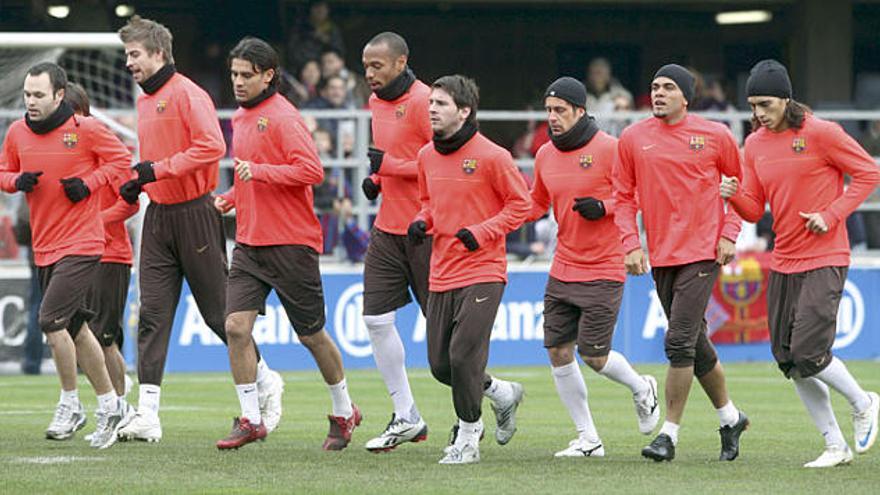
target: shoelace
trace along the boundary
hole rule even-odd
[[[69,422],[71,420],[73,413],[73,408],[69,405],[64,403],[60,403],[57,407],[52,421],[53,425],[57,425]]]

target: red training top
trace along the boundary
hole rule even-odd
[[[424,220],[429,229],[434,228],[429,285],[431,291],[442,292],[479,283],[506,282],[506,256],[505,235],[520,226],[526,218],[531,206],[527,187],[509,152],[478,133],[459,149],[448,155],[443,155],[436,151],[432,143],[425,145],[418,154],[419,186],[422,208],[414,220]],[[479,249],[471,253],[455,235],[462,227],[470,230],[479,244]]]
[[[105,237],[100,215],[100,201],[98,191],[130,173],[131,154],[115,135],[96,119],[90,117],[72,116],[64,124],[45,134],[36,134],[29,129],[24,120],[15,121],[8,130],[0,158],[0,188],[7,192],[16,192],[15,183],[21,172],[43,172],[33,192],[25,194],[29,205],[34,259],[37,266],[45,267],[53,264],[66,256],[77,255],[101,255],[104,251]],[[80,177],[92,193],[85,199],[77,203],[70,202],[59,179]]]
[[[730,203],[747,221],[758,222],[765,210],[765,203],[769,201],[776,238],[771,267],[775,271],[785,273],[797,273],[828,266],[849,266],[850,252],[845,220],[874,189],[880,181],[880,172],[871,156],[837,124],[820,119],[807,114],[801,130],[791,128],[777,133],[763,127],[748,137],[745,144],[745,177],[742,185]],[[813,234],[805,228],[806,221],[799,213],[821,213],[829,229],[826,234]],[[850,185],[844,189],[844,173],[853,177]]]
[[[612,197],[612,170],[617,157],[617,139],[600,131],[582,148],[565,152],[561,151],[551,142],[545,143],[538,151],[535,163],[535,182],[531,192],[532,206],[528,221],[534,221],[543,216],[552,202],[554,215],[559,226],[557,247],[549,275],[564,282],[581,282],[601,280],[625,281],[624,255],[618,228],[614,222],[615,201]],[[604,217],[595,221],[586,219],[573,209],[575,198],[593,197],[602,201],[606,212]]]
[[[131,241],[125,224],[126,220],[138,212],[138,203],[130,204],[119,196],[118,191],[121,185],[127,181],[137,176],[130,170],[129,173],[118,177],[117,181],[102,188],[98,193],[101,207],[101,217],[104,228],[105,238],[105,244],[104,253],[101,259],[101,263],[118,263],[132,265],[133,261],[133,251]]]
[[[411,86],[408,91],[395,100],[389,101],[382,100],[374,94],[369,98],[369,106],[372,113],[372,132],[375,146],[385,152],[381,167],[378,174],[382,198],[379,211],[375,221],[375,227],[387,233],[405,235],[409,225],[420,208],[419,199],[417,156],[420,149],[433,138],[428,111],[429,87],[417,79]]]
[[[139,95],[137,104],[138,116],[138,133],[141,160],[154,162],[154,170],[157,181],[146,185],[144,189],[152,201],[162,204],[173,204],[185,202],[210,193],[216,188],[219,168],[219,160],[224,156],[226,148],[213,102],[208,94],[188,78],[176,72],[156,93]]]
[[[717,243],[721,236],[735,242],[741,228],[741,219],[732,208],[725,214],[719,188],[721,175],[742,177],[739,151],[733,136],[726,126],[694,115],[687,115],[679,122],[671,126],[660,118],[650,117],[628,127],[623,132],[618,143],[619,154],[614,173],[614,196],[617,201],[615,219],[621,233],[625,254],[641,247],[635,213],[641,208],[651,264],[656,267],[680,265],[717,258]]]
[[[252,108],[239,108],[232,117],[234,158],[249,162],[253,178],[244,182],[235,174],[233,188],[222,196],[235,205],[237,212],[236,241],[250,246],[293,245],[305,245],[321,253],[323,242],[320,224],[314,212],[313,185],[323,182],[324,174],[314,143],[298,110],[284,97],[277,93]]]

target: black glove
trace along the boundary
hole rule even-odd
[[[41,172],[22,172],[15,181],[15,188],[20,191],[27,193],[33,192],[34,188],[38,183],[38,177],[44,173],[40,171]]]
[[[420,244],[426,239],[427,233],[427,223],[421,220],[418,220],[411,223],[408,229],[407,237],[410,242],[416,245]]]
[[[477,241],[472,232],[465,228],[462,228],[457,232],[455,236],[462,242],[469,251],[474,251],[478,249],[479,245]]]
[[[575,203],[572,210],[577,212],[586,219],[591,220],[598,220],[606,215],[606,211],[602,201],[592,197],[587,197],[583,198],[575,198]]]
[[[142,185],[157,181],[153,167],[153,161],[144,161],[139,163],[132,168],[137,172],[138,176],[137,182]]]
[[[377,184],[369,177],[366,177],[362,183],[362,190],[365,196],[369,200],[374,200],[378,197],[381,190],[381,185]]]
[[[77,203],[85,199],[90,195],[90,191],[81,178],[75,177],[70,178],[60,179],[61,184],[63,185],[64,191],[69,200],[75,203]]]
[[[142,189],[142,187],[136,179],[133,179],[123,184],[120,188],[119,193],[122,198],[129,204],[134,204],[138,201],[138,197]]]
[[[370,161],[370,169],[372,174],[378,174],[381,167],[385,152],[382,150],[376,148],[370,147],[368,150],[368,157]]]

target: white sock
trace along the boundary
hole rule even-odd
[[[467,422],[459,418],[459,429],[457,439],[464,443],[470,442],[471,443],[478,446],[479,442],[479,438],[483,430],[483,424],[481,418],[474,422]]]
[[[814,376],[821,380],[841,394],[848,400],[854,411],[860,412],[866,410],[870,405],[870,398],[867,394],[858,384],[849,372],[844,363],[836,357],[833,357],[831,363],[824,369]]]
[[[110,392],[100,395],[97,395],[98,405],[98,410],[105,412],[112,412],[117,410],[119,402],[115,391],[111,390]]]
[[[248,419],[254,425],[259,425],[262,421],[259,405],[259,401],[256,383],[249,383],[245,384],[236,384],[235,386],[241,408],[241,416]]]
[[[266,379],[270,377],[269,373],[271,370],[265,362],[262,356],[261,357],[257,364],[256,383],[263,383]]]
[[[671,438],[673,445],[677,445],[678,439],[678,434],[680,425],[666,421],[664,421],[663,425],[660,430],[659,434],[666,434]]]
[[[566,365],[551,368],[553,377],[559,397],[569,412],[579,436],[590,441],[598,441],[598,434],[592,418],[588,403],[588,392],[580,369],[576,360]]]
[[[618,352],[612,350],[609,354],[605,365],[598,373],[616,382],[626,386],[631,390],[634,395],[642,394],[650,392],[650,387],[646,381],[634,370],[626,358]]]
[[[726,405],[716,409],[721,427],[728,426],[733,426],[739,419],[739,412],[732,400],[728,400]]]
[[[76,406],[79,402],[78,389],[74,389],[69,391],[61,390],[59,402],[62,403]]]
[[[822,435],[825,441],[826,447],[833,446],[845,447],[846,443],[835,416],[831,404],[829,388],[825,383],[814,377],[807,378],[795,378],[794,382],[797,393],[805,406],[815,425]]]
[[[372,347],[374,359],[392,400],[395,416],[414,422],[418,417],[405,366],[405,353],[404,346],[395,325],[395,311],[379,315],[365,315],[364,320],[367,327]],[[416,416],[411,418],[412,413]]]
[[[332,415],[336,416],[340,416],[344,418],[348,418],[352,416],[353,412],[352,404],[348,392],[345,377],[340,382],[334,385],[328,385],[331,397],[332,405]]]
[[[140,413],[150,413],[158,415],[160,400],[160,386],[151,384],[139,384],[138,411]]]
[[[488,398],[494,403],[497,404],[510,398],[512,394],[512,388],[509,382],[491,376],[491,381],[490,386],[483,391],[483,395]]]

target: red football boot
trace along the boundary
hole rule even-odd
[[[233,427],[231,433],[225,438],[216,442],[217,448],[222,450],[229,449],[237,449],[249,443],[265,440],[267,433],[264,423],[255,426],[246,418],[240,418],[236,417],[233,421]]]
[[[348,418],[337,416],[328,415],[330,426],[329,431],[322,448],[325,450],[342,450],[350,443],[353,430],[360,425],[362,418],[360,411],[356,405],[352,404],[353,414]]]

